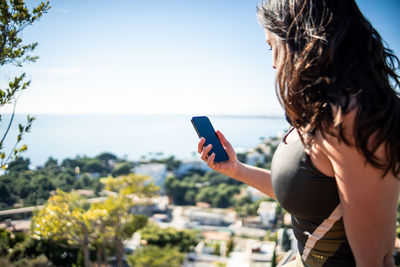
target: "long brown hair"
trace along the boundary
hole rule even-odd
[[[343,129],[343,116],[356,108],[356,113],[353,132],[356,147],[362,152],[368,162],[375,167],[383,170],[385,175],[391,171],[395,176],[400,177],[400,121],[399,76],[396,72],[400,61],[384,43],[379,34],[362,14],[354,0],[263,0],[257,7],[257,13],[260,24],[267,30],[273,33],[280,40],[282,53],[276,80],[277,95],[292,125],[306,134],[302,140],[306,146],[311,147],[313,137],[318,133],[335,135],[340,140],[351,146],[351,142],[345,135]],[[375,153],[378,147],[385,144],[386,159],[379,159]]]

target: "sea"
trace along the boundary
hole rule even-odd
[[[191,115],[119,115],[91,114],[45,115],[36,115],[30,132],[25,134],[21,143],[28,145],[28,150],[20,155],[25,158],[30,158],[32,169],[41,166],[51,157],[56,159],[60,162],[66,158],[74,158],[78,156],[84,156],[93,157],[103,152],[110,152],[123,159],[134,161],[155,158],[162,158],[173,156],[177,159],[184,160],[198,158],[197,149],[198,137],[191,123]],[[280,135],[288,129],[288,124],[283,116],[238,116],[208,115],[215,129],[221,131],[236,150],[241,151],[252,148],[259,144],[262,139]],[[5,147],[2,151],[8,151],[12,148],[17,136],[19,123],[26,124],[26,114],[15,114],[14,120],[5,140]],[[1,115],[0,129],[0,138],[4,135],[10,118],[10,114]]]

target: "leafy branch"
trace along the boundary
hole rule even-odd
[[[28,26],[39,20],[43,14],[47,13],[50,8],[49,1],[42,2],[37,6],[29,10],[24,1],[25,0],[0,0],[0,66],[11,64],[21,68],[25,62],[35,62],[39,57],[30,55],[39,44],[36,42],[28,44],[24,44],[20,36],[22,31]],[[4,150],[4,143],[14,120],[16,104],[21,92],[29,87],[31,81],[26,79],[26,72],[10,80],[7,88],[0,88],[0,108],[8,104],[13,104],[13,110],[5,132],[1,138],[0,143],[0,167],[6,170],[8,161],[18,158],[18,154],[27,150],[27,145],[18,146],[22,139],[25,133],[30,131],[34,118],[28,115],[26,125],[19,124],[18,127],[19,132],[15,143],[11,150],[7,154]]]

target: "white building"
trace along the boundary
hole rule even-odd
[[[182,160],[177,171],[176,170],[176,175],[179,176],[185,175],[188,171],[193,170],[199,170],[205,172],[207,172],[211,170],[206,163],[201,160],[195,159],[191,159],[193,160]]]
[[[133,172],[137,174],[149,176],[153,178],[156,185],[161,185],[165,182],[164,181],[167,176],[167,166],[166,164],[158,163],[151,163],[147,164],[141,164],[135,167]]]
[[[251,252],[250,259],[253,265],[259,264],[260,265],[261,263],[266,264],[272,261],[275,248],[275,242],[265,241],[261,242],[259,241],[255,241],[251,243]]]
[[[257,211],[258,215],[259,215],[261,220],[261,224],[267,226],[271,225],[271,227],[274,223],[276,218],[276,209],[277,205],[276,202],[264,201],[262,202],[261,202]]]
[[[261,163],[265,162],[265,155],[255,150],[251,150],[246,156],[246,164],[254,166],[257,163]]]
[[[264,155],[269,156],[271,155],[271,146],[263,143],[261,144],[256,148],[259,148],[262,152]]]
[[[219,211],[218,209],[214,209],[210,211],[206,211],[199,209],[193,209],[188,212],[188,216],[191,223],[196,222],[202,225],[212,225],[217,226],[228,225],[234,223],[236,219],[236,214],[235,212]]]

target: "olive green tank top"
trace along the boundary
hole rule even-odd
[[[323,266],[355,266],[355,260],[347,239],[343,223],[342,212],[340,201],[335,178],[326,176],[314,167],[309,157],[306,153],[299,137],[288,145],[285,141],[286,136],[290,133],[291,129],[283,139],[277,149],[272,160],[271,173],[272,184],[275,195],[278,201],[284,209],[291,213],[294,234],[298,242],[298,248],[303,264],[306,266],[318,267]]]

